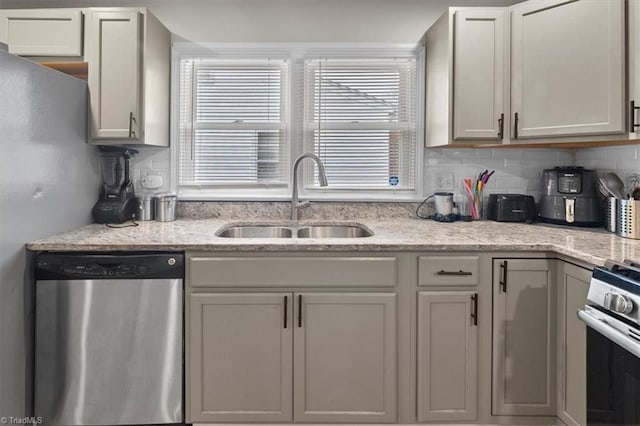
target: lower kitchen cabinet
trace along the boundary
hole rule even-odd
[[[418,384],[417,388],[418,422],[445,421],[472,421],[478,418],[478,328],[477,324],[478,304],[478,293],[470,291],[430,291],[418,293]]]
[[[560,261],[558,267],[559,334],[559,357],[558,361],[559,381],[558,393],[559,417],[566,425],[586,425],[586,325],[577,316],[577,311],[584,308],[587,300],[591,270]]]
[[[392,293],[303,293],[296,295],[297,313],[294,336],[294,420],[298,422],[365,423],[379,422],[390,423],[396,422],[396,295]]]
[[[492,415],[529,416],[556,416],[557,391],[556,386],[556,304],[555,281],[556,261],[548,259],[493,259],[493,287],[494,303],[493,330]]]
[[[188,383],[189,422],[279,422],[392,423],[396,421],[396,293],[281,293],[192,293],[189,298]]]
[[[292,346],[293,342],[292,293],[197,293],[190,295],[189,335],[188,350],[187,399],[190,410],[189,422],[286,422],[292,420]]]

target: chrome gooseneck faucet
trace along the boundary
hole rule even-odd
[[[298,221],[298,209],[308,206],[308,202],[299,203],[298,198],[298,168],[300,163],[306,158],[310,158],[315,161],[318,167],[318,177],[320,182],[320,186],[328,186],[324,165],[318,156],[310,152],[301,154],[294,162],[292,169],[292,190],[291,213],[291,221]]]

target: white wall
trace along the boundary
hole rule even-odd
[[[468,6],[503,6],[513,4],[518,0],[141,0],[137,1],[117,0],[0,0],[0,8],[114,6],[146,6],[178,37],[192,41],[227,42],[368,42],[413,43],[418,41],[426,30],[449,5]]]

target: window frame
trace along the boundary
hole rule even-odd
[[[307,189],[305,183],[313,171],[311,162],[305,162],[300,178],[299,197],[313,201],[347,201],[406,202],[421,201],[424,197],[423,169],[424,159],[424,109],[425,55],[424,48],[417,44],[349,43],[207,43],[175,42],[172,47],[172,52],[171,105],[170,188],[181,200],[198,201],[286,201],[291,199],[291,165],[298,156],[307,150],[303,145],[304,119],[303,115],[304,101],[304,60],[321,58],[340,59],[414,57],[416,61],[416,85],[417,93],[415,110],[416,136],[414,165],[415,169],[415,180],[414,189],[397,189],[363,190],[325,187]],[[286,149],[289,155],[284,178],[287,184],[276,187],[235,186],[231,188],[218,188],[191,186],[179,186],[179,150],[178,137],[180,70],[180,60],[189,57],[228,59],[264,59],[268,57],[288,60],[289,128],[285,136]]]

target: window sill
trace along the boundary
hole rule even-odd
[[[383,196],[370,194],[371,195],[357,194],[344,195],[322,194],[312,195],[306,194],[300,194],[300,200],[315,202],[387,202],[391,203],[398,202],[422,202],[425,197],[417,196],[415,194],[409,195],[396,196],[392,198]],[[195,201],[204,202],[208,201],[215,202],[291,202],[291,195],[255,195],[251,196],[243,195],[229,195],[182,193],[178,193],[179,201]]]

